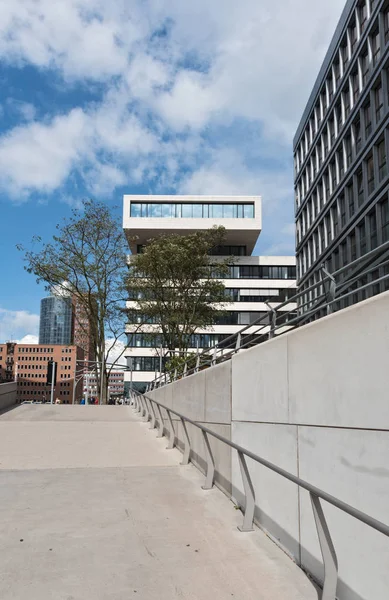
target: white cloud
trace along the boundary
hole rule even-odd
[[[58,0],[4,0],[0,5],[0,59],[11,65],[31,64],[49,73],[60,74],[66,84],[102,83],[105,87],[100,103],[71,109],[66,113],[19,126],[0,137],[0,187],[16,199],[34,192],[48,194],[62,188],[70,176],[79,175],[91,194],[105,196],[119,186],[135,183],[161,191],[174,189],[199,193],[239,193],[262,194],[264,203],[264,215],[278,223],[272,227],[275,235],[287,235],[282,229],[290,222],[293,209],[291,166],[291,141],[345,0],[328,0],[324,3],[300,0],[277,3],[272,0],[220,0],[191,2],[150,0]],[[236,139],[236,123],[246,122],[247,135]],[[23,119],[36,118],[32,108],[25,106]]]
[[[45,192],[53,191],[61,185],[70,172],[76,159],[89,150],[86,145],[85,130],[87,125],[85,115],[81,109],[74,109],[67,115],[57,117],[50,123],[40,123],[34,122],[26,126],[17,127],[7,134],[0,138],[0,182],[2,186],[8,188],[13,195],[17,196],[21,193],[36,189]]]
[[[123,352],[125,348],[125,344],[122,341],[118,340],[115,342],[113,338],[106,340],[106,351],[108,352],[107,359],[107,363],[113,363],[117,358],[118,360],[117,365],[126,366],[127,362],[124,356]]]
[[[14,340],[19,340],[25,336],[35,340],[38,333],[39,325],[39,315],[36,315],[24,310],[16,311],[0,308],[0,340],[3,342]],[[36,343],[34,340],[27,343]]]
[[[22,339],[18,340],[18,343],[21,344],[37,344],[39,343],[39,339],[38,336],[29,334],[26,334]]]
[[[35,119],[36,113],[36,109],[34,105],[28,102],[24,102],[11,97],[7,99],[6,103],[7,105],[7,109],[18,115],[21,119],[25,121],[31,121]]]

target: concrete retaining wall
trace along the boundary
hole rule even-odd
[[[7,383],[0,383],[0,412],[16,404],[17,396],[17,382],[11,382]]]
[[[231,362],[216,366],[212,370],[206,370],[149,393],[149,395],[168,407],[173,409],[190,418],[203,424],[226,438],[231,439]],[[215,482],[226,494],[231,495],[231,453],[229,447],[213,438],[209,438],[215,462]],[[194,426],[187,424],[188,433],[191,440],[191,460],[203,473],[206,468],[206,452],[202,432]],[[175,418],[175,429],[179,447],[183,449],[183,431],[181,422]]]
[[[229,371],[227,364],[200,373],[155,392],[155,397],[173,398],[173,406],[179,411],[203,422],[217,414],[228,430],[231,409],[231,440],[389,525],[389,293],[385,293],[237,355],[232,359]],[[322,560],[308,493],[254,462],[248,460],[256,495],[256,520],[280,546],[319,581],[323,580]],[[323,502],[323,506],[338,557],[339,569],[338,597],[342,600],[382,600],[387,598],[389,583],[389,539]],[[234,451],[229,464],[225,449],[221,449],[222,460],[219,466],[230,486],[224,482],[223,488],[238,503],[244,503],[241,476]]]

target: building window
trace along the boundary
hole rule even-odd
[[[327,242],[328,244],[331,242],[333,235],[332,237],[331,219],[329,214],[327,214],[325,218],[325,224],[327,235]]]
[[[351,79],[352,88],[353,92],[353,105],[356,103],[359,95],[359,76],[357,72],[352,74]]]
[[[157,218],[254,218],[254,203],[227,203],[223,204],[219,203],[215,204],[209,203],[149,203],[144,202],[140,203],[130,203],[130,217]]]
[[[322,136],[323,145],[324,159],[327,155],[328,153],[328,137],[327,132],[324,132]]]
[[[366,26],[367,18],[367,0],[363,0],[363,2],[359,5],[358,9],[358,13],[360,25],[360,29],[361,33],[362,34]]]
[[[387,173],[387,162],[386,157],[385,140],[381,140],[381,142],[377,145],[377,149],[378,167],[379,181],[381,181],[386,177]]]
[[[356,23],[354,22],[351,26],[349,30],[350,34],[351,52],[353,53],[357,44],[358,40],[357,36],[357,32]]]
[[[355,149],[357,154],[360,151],[361,147],[362,140],[361,139],[361,128],[360,121],[358,120],[354,122],[354,131]]]
[[[364,108],[364,113],[365,133],[365,139],[366,139],[370,136],[372,129],[372,115],[370,101]]]
[[[375,66],[379,59],[380,53],[380,37],[379,30],[377,29],[371,34],[371,38],[372,58],[373,66]]]
[[[347,39],[343,44],[340,49],[342,59],[343,67],[343,71],[345,71],[347,67],[349,60],[347,44]]]
[[[356,260],[357,256],[356,253],[356,241],[355,232],[353,232],[350,236],[350,247],[351,261],[352,261]]]
[[[380,205],[381,216],[382,230],[382,243],[389,241],[389,201],[387,197]]]
[[[339,170],[340,179],[342,179],[344,175],[345,170],[344,167],[344,160],[343,149],[341,146],[341,148],[337,154]]]
[[[385,44],[387,44],[389,40],[389,6],[387,6],[383,13],[384,31]]]
[[[329,77],[327,80],[327,85],[329,98],[329,102],[331,103],[333,96],[333,86],[332,77]]]
[[[345,120],[346,120],[350,113],[350,92],[347,86],[343,93],[344,108],[345,116]]]
[[[346,168],[348,169],[350,166],[352,162],[352,147],[351,136],[347,136],[345,139],[345,143],[346,159]]]
[[[338,86],[340,78],[340,64],[339,62],[335,62],[333,65],[335,80],[335,89],[338,89]]]
[[[364,202],[364,194],[363,175],[362,170],[360,170],[356,175],[357,194],[358,200],[358,207],[360,207]]]
[[[375,249],[377,246],[377,221],[375,208],[374,210],[370,212],[368,216],[369,228],[369,234],[371,250]]]
[[[336,166],[335,162],[332,162],[330,166],[331,170],[331,177],[332,193],[333,193],[337,185],[337,181]]]
[[[364,221],[362,224],[358,226],[359,244],[360,252],[360,256],[363,256],[366,252],[366,229]]]
[[[366,161],[367,175],[367,179],[368,195],[370,195],[374,190],[374,164],[373,157],[371,154]]]
[[[335,126],[334,121],[332,118],[328,123],[330,139],[331,148],[333,146],[335,139]]]
[[[340,225],[342,229],[345,226],[346,222],[346,210],[345,199],[343,195],[339,197],[339,203],[340,221]]]
[[[334,236],[335,238],[339,232],[339,226],[338,213],[338,209],[336,204],[335,202],[335,206],[333,206],[331,210],[332,212],[332,219]]]
[[[383,116],[383,89],[381,83],[379,86],[375,88],[374,93],[375,103],[376,123],[379,123]]]

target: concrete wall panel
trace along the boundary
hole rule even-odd
[[[366,513],[385,523],[389,523],[389,510],[387,500],[389,496],[389,473],[387,456],[389,456],[389,433],[347,429],[299,427],[299,461],[300,477]],[[389,586],[389,538],[381,534],[323,501],[322,505],[338,557],[339,567],[338,595],[343,600],[353,600],[366,599],[383,600],[387,598]],[[301,494],[301,531],[302,565],[319,579],[323,579],[322,560],[315,527],[309,494],[302,489]]]
[[[389,358],[389,293],[385,293],[311,324],[287,335],[288,346],[290,422],[312,425],[389,429],[389,409],[388,394],[389,374],[388,370]]]
[[[256,495],[256,519],[265,530],[298,562],[299,558],[299,529],[298,506],[298,491],[297,486],[252,460],[247,460]],[[279,425],[233,422],[232,427],[232,441],[248,449],[252,452],[296,475],[297,471],[297,427],[288,425]],[[243,486],[236,452],[232,454],[232,472],[233,496],[241,506],[243,500]]]
[[[206,402],[205,411],[205,422],[212,423],[225,423],[230,425],[231,421],[231,360],[211,369],[204,371],[205,377],[205,398]]]
[[[287,341],[285,337],[280,337],[249,350],[241,352],[232,359],[232,394],[233,398],[232,413],[232,418],[237,421],[288,422],[288,396],[287,363]]]
[[[166,387],[172,387],[173,409],[181,413],[193,420],[204,422],[205,420],[205,383],[206,379],[205,372],[201,372],[197,374],[189,376],[177,381],[173,384]]]

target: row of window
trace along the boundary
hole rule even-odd
[[[312,146],[315,137],[320,128],[322,123],[328,116],[328,110],[346,72],[353,58],[360,39],[364,32],[371,14],[376,4],[376,0],[361,0],[353,14],[351,15],[347,30],[341,43],[335,58],[331,66],[316,103],[311,113],[303,136],[297,148],[295,156],[295,170],[297,175],[300,170]],[[338,116],[334,114],[334,121],[338,123],[344,123],[350,109],[350,104],[354,104],[369,76],[370,69],[374,67],[379,59],[382,45],[386,44],[389,40],[389,8],[387,4],[382,11],[382,20],[379,15],[370,26],[370,32],[363,46],[359,51],[358,59],[354,65],[348,81],[344,84],[339,105]]]
[[[148,357],[136,356],[127,359],[128,367],[135,371],[147,371],[152,372],[159,371],[161,364],[159,357]],[[162,369],[164,369],[167,361],[163,356],[162,361]]]
[[[332,272],[344,266],[389,240],[389,199],[387,193],[382,201],[373,206],[369,212],[332,254],[333,260],[331,267]],[[314,232],[298,256],[298,273],[300,278],[307,271],[320,256],[328,245],[338,234],[346,220],[347,216],[344,210],[350,210],[340,197],[337,203],[320,226]]]
[[[136,217],[159,218],[254,218],[254,203],[162,203],[143,202],[139,203],[130,203],[130,217]]]
[[[18,347],[18,351],[20,352],[33,353],[52,353],[54,352],[54,348],[44,348],[33,346],[29,346],[31,347]]]
[[[251,289],[227,288],[225,290],[227,297],[234,302],[283,302],[289,298],[293,297],[296,293],[296,287],[290,287],[292,288],[276,289],[269,289],[255,288]]]
[[[264,318],[268,316],[268,311],[246,311],[242,312],[232,311],[226,311],[216,317],[215,322],[216,325],[248,325],[253,323],[259,320]]]
[[[356,115],[345,134],[341,143],[338,147],[327,168],[313,190],[313,195],[321,194],[323,203],[325,204],[352,165],[362,147],[362,143],[367,141],[382,120],[385,113],[385,109],[389,104],[389,73],[386,69],[378,78],[369,94],[368,98]],[[318,149],[314,152],[309,164],[305,171],[305,176],[301,178],[296,187],[296,204],[297,210],[304,201],[314,182],[328,151],[328,146],[331,150],[335,142],[333,133],[328,133],[328,138],[323,133],[321,146],[324,150]]]
[[[237,265],[230,265],[228,274],[223,278],[240,279],[296,279],[296,270],[295,266],[279,266]]]
[[[363,204],[368,200],[370,196],[388,175],[387,153],[386,149],[389,142],[389,129],[386,129],[381,137],[358,169],[346,184],[331,209],[335,225],[333,231],[328,227],[329,236],[327,240],[327,245]],[[312,227],[320,216],[321,210],[327,203],[326,196],[331,194],[330,175],[325,175],[308,201],[297,221],[296,234],[298,246],[306,234],[310,232]],[[326,216],[321,222],[322,228],[326,219],[330,218],[328,210]]]
[[[157,348],[161,346],[162,342],[162,338],[159,334],[143,333],[138,333],[134,334],[128,334],[128,347],[134,347]],[[193,348],[199,347],[202,348],[213,347],[228,337],[226,334],[194,334],[190,336],[188,347]]]
[[[44,362],[49,360],[53,360],[53,356],[19,356],[18,359],[18,361],[39,361]],[[35,365],[35,363],[32,364]]]

